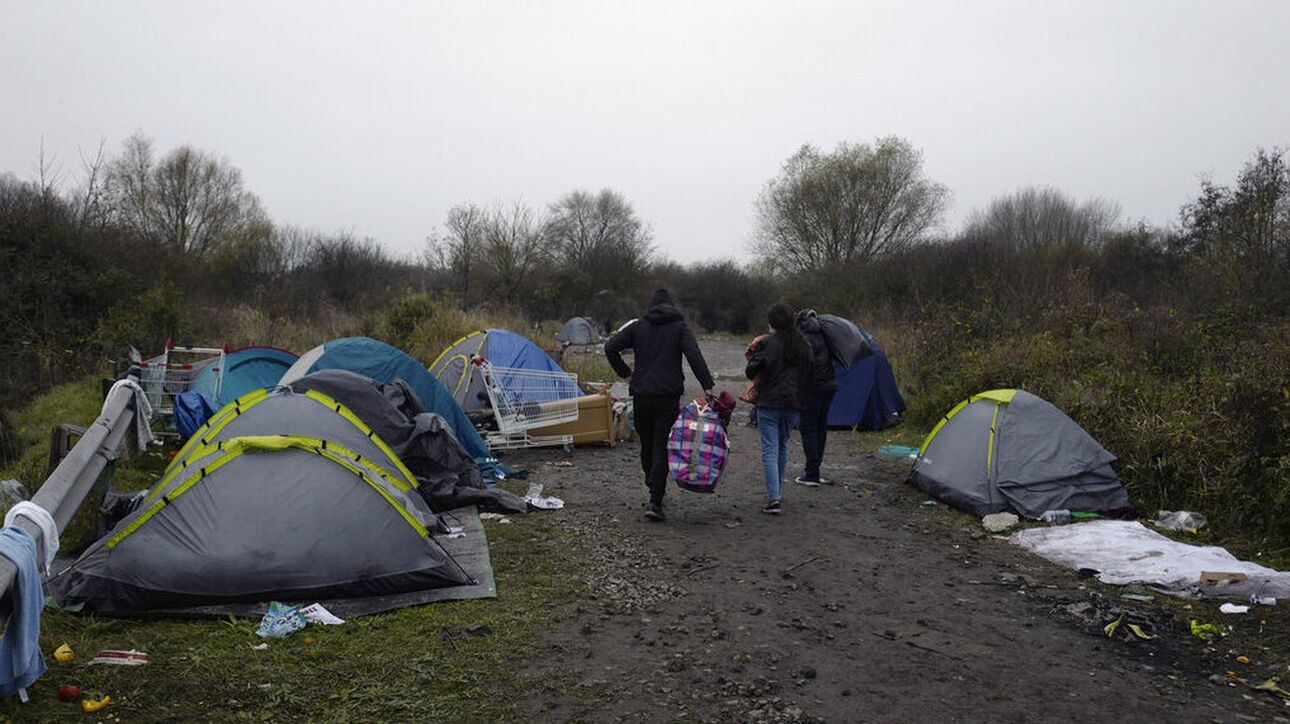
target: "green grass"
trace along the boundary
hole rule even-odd
[[[520,673],[539,653],[538,633],[549,625],[558,605],[581,590],[570,572],[578,569],[550,517],[516,516],[512,525],[486,523],[499,592],[498,599],[440,603],[355,619],[336,627],[312,626],[286,639],[270,640],[267,651],[251,649],[263,641],[255,633],[259,621],[236,619],[205,621],[163,621],[112,619],[48,610],[42,621],[41,643],[51,670],[31,689],[32,702],[23,707],[10,700],[0,706],[0,716],[42,721],[83,718],[78,705],[58,702],[55,690],[63,683],[76,683],[88,694],[113,696],[109,712],[127,720],[310,721],[509,720],[524,718],[517,705],[545,687],[562,686],[558,676],[524,678]],[[151,663],[141,667],[79,666],[101,649],[132,649],[148,652]],[[51,652],[66,641],[78,655],[70,664],[55,663]]]
[[[101,409],[102,401],[99,378],[92,376],[56,387],[32,401],[27,407],[13,414],[11,419],[24,451],[19,459],[0,470],[0,479],[18,479],[32,494],[45,479],[47,472],[51,432],[58,424],[67,423],[87,426],[96,419]]]
[[[542,678],[522,676],[529,663],[541,659],[539,633],[553,622],[561,605],[585,590],[572,572],[580,570],[570,545],[551,515],[514,516],[512,525],[485,523],[498,587],[498,599],[439,603],[354,619],[339,627],[313,626],[284,640],[270,641],[268,650],[256,651],[258,621],[237,619],[194,621],[113,619],[47,609],[42,618],[41,646],[50,669],[30,691],[31,703],[0,702],[0,720],[42,721],[84,718],[78,703],[59,703],[55,695],[60,684],[75,683],[88,695],[111,694],[113,702],[105,713],[133,721],[266,721],[517,720],[526,716],[517,706],[540,690],[564,685],[557,670]],[[5,474],[42,481],[48,454],[48,430],[58,422],[90,423],[100,410],[98,381],[90,379],[53,389],[15,416],[15,424],[30,448]],[[113,487],[139,490],[152,484],[165,467],[168,446],[121,463],[112,472]],[[102,649],[136,649],[149,653],[151,662],[141,667],[81,666]],[[63,536],[72,547],[90,542],[96,506],[86,505]],[[66,641],[78,655],[69,665],[54,662],[53,650]]]

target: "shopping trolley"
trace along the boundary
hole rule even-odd
[[[495,366],[479,355],[470,360],[481,369],[485,389],[492,407],[498,429],[485,434],[486,442],[494,449],[510,449],[543,446],[570,446],[573,441],[572,435],[531,435],[530,430],[576,421],[578,417],[577,398],[582,395],[577,383],[577,375],[572,373]]]
[[[176,346],[168,339],[165,348],[161,354],[140,363],[140,385],[144,390],[153,412],[152,422],[158,435],[172,435],[169,424],[173,415],[173,400],[175,395],[187,391],[197,373],[210,365],[214,376],[214,394],[218,396],[221,383],[227,347],[216,348],[212,347]]]

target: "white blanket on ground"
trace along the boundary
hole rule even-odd
[[[1145,584],[1175,595],[1201,595],[1247,599],[1252,594],[1282,598],[1290,597],[1290,574],[1238,559],[1222,547],[1192,545],[1174,541],[1133,521],[1097,520],[1061,526],[1026,529],[1013,534],[1010,541],[1051,561],[1071,568],[1096,570],[1102,582],[1116,585]],[[1201,572],[1229,572],[1246,574],[1247,580],[1220,586],[1201,586]]]

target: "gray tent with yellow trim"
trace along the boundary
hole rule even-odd
[[[347,408],[319,391],[300,393],[281,388],[273,392],[255,391],[226,406],[189,440],[142,504],[76,561],[49,581],[50,592],[63,604],[83,602],[100,613],[120,613],[269,600],[319,600],[389,595],[476,583],[432,536],[438,521],[417,490],[418,482],[389,447]]]
[[[1117,459],[1076,423],[1050,403],[1030,393],[1012,389],[987,391],[962,401],[939,422],[923,442],[910,479],[921,490],[978,516],[1010,509],[1027,518],[1038,518],[1047,510],[1111,512],[1130,508],[1127,494],[1111,465]]]

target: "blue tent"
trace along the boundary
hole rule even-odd
[[[828,423],[830,427],[857,428],[861,430],[881,430],[898,422],[898,415],[906,410],[906,406],[897,386],[892,368],[881,348],[867,332],[861,330],[873,352],[849,368],[844,368],[835,361],[834,366],[840,387],[829,411]]]
[[[459,441],[471,456],[477,458],[490,456],[490,451],[460,406],[438,380],[419,362],[404,352],[383,342],[365,337],[352,337],[333,340],[308,351],[279,379],[279,384],[288,384],[308,374],[324,369],[341,369],[357,373],[386,384],[400,378],[413,389],[425,409],[443,416],[452,427]]]
[[[218,380],[218,395],[216,391],[218,363],[212,363],[205,366],[194,375],[189,390],[207,395],[215,404],[216,411],[228,403],[252,391],[275,387],[282,376],[298,359],[294,353],[274,347],[252,346],[225,353],[222,378]]]
[[[496,367],[534,371],[562,373],[563,369],[552,357],[530,340],[522,335],[504,329],[488,329],[475,332],[454,342],[431,364],[429,369],[465,410],[486,409],[487,397],[480,368],[470,362],[475,357],[483,357]],[[541,389],[528,388],[519,393],[522,402],[545,402],[579,397],[583,394],[574,381],[554,378],[548,388]],[[501,386],[520,388],[520,384],[511,385],[506,375],[498,373]]]

